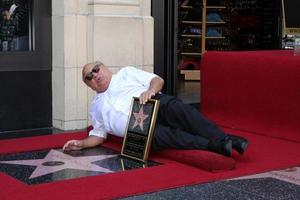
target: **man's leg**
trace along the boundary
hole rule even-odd
[[[222,141],[218,141],[212,142],[205,138],[198,135],[188,133],[179,128],[172,128],[169,126],[165,126],[158,123],[157,122],[154,132],[153,142],[152,147],[154,151],[155,151],[167,148],[182,149],[204,149],[212,151],[230,157],[232,153],[232,141],[227,138]]]
[[[168,126],[160,125],[162,124],[157,123],[155,127],[153,139],[153,146],[154,150],[158,150],[167,148],[182,149],[208,149],[208,145],[209,141],[207,139],[200,136],[194,135],[184,131],[178,128],[172,128]]]
[[[231,156],[231,149],[232,147],[240,153],[242,154],[246,149],[248,145],[248,141],[244,138],[240,137],[234,137],[230,135],[227,135],[214,124],[204,117],[198,110],[191,106],[183,103],[182,101],[174,97],[162,94],[155,95],[155,98],[160,100],[159,113],[158,112],[157,122],[166,126],[169,126],[173,129],[180,129],[193,135],[208,139],[208,149],[215,152],[220,153],[227,156]]]
[[[191,106],[183,103],[182,101],[172,96],[161,94],[155,95],[155,98],[160,100],[159,112],[157,119],[158,123],[174,128],[178,128],[190,133],[196,135],[206,138],[211,141],[212,140],[220,141],[225,140],[226,134],[222,131],[214,124],[204,117],[198,110]]]

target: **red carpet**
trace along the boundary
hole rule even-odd
[[[299,90],[300,80],[300,56],[294,56],[292,51],[283,51],[261,51],[227,52],[208,52],[204,54],[201,65],[201,112],[207,117],[219,125],[231,128],[253,132],[264,135],[286,139],[300,142],[300,94]]]
[[[161,190],[185,185],[189,185],[208,182],[240,176],[300,165],[300,145],[299,143],[242,132],[225,130],[239,135],[243,135],[249,139],[250,143],[250,147],[244,156],[233,155],[236,162],[236,168],[233,170],[213,173],[202,170],[198,168],[176,162],[157,155],[152,155],[151,159],[165,164],[159,166],[141,169],[120,172],[98,176],[80,178],[35,185],[27,185],[12,178],[0,172],[0,200],[7,200],[27,199],[34,200],[74,199],[85,200],[108,199]],[[6,140],[0,141],[0,154],[20,152],[53,148],[62,146],[63,143],[71,138],[81,138],[85,137],[86,133],[70,133],[56,135]],[[106,146],[113,148],[119,148],[118,144],[109,141]]]

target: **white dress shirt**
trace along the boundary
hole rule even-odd
[[[110,83],[108,88],[105,92],[99,93],[95,96],[90,108],[90,115],[92,123],[93,129],[88,134],[104,138],[106,138],[108,133],[122,137],[124,137],[128,120],[129,120],[129,117],[132,99],[134,97],[139,97],[141,93],[148,90],[150,85],[151,80],[157,75],[130,66],[128,66],[121,69],[118,73],[113,75]]]

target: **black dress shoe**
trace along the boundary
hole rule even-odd
[[[224,155],[224,156],[231,157],[232,155],[232,140],[228,137],[227,136],[224,140],[220,141],[210,141],[208,145],[208,149],[213,152]]]
[[[238,153],[243,154],[247,148],[249,143],[248,140],[240,136],[232,135],[228,135],[229,137],[232,141],[232,148],[236,150]]]

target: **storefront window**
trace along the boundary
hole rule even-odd
[[[0,52],[15,51],[27,51],[31,50],[31,36],[30,31],[31,17],[31,0],[0,0],[0,15],[1,13],[0,20]]]

